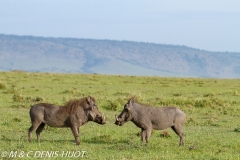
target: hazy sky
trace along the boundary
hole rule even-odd
[[[102,0],[0,0],[0,34],[5,34],[28,35],[50,37],[61,37],[84,38],[99,39],[122,40],[145,42],[151,42],[161,44],[166,44],[183,45],[195,48],[212,51],[229,51],[240,52],[240,0],[200,0],[198,1],[190,0]]]

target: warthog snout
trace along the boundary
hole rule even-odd
[[[115,124],[121,126],[124,124],[123,119],[124,118],[121,118],[115,115],[115,120],[116,118]]]
[[[118,119],[117,115],[115,115],[115,120],[116,118],[115,123],[117,125],[121,124],[120,123],[119,118]]]
[[[104,114],[102,115],[97,115],[94,121],[98,123],[104,125],[102,124],[106,124],[105,118]]]

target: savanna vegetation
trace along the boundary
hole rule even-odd
[[[11,72],[0,72],[0,159],[10,159],[14,158],[18,159],[47,158],[46,152],[54,152],[50,158],[63,159],[69,158],[92,159],[240,159],[240,79],[211,79],[189,78],[146,77],[130,76],[115,76],[91,74],[66,74],[13,71]],[[84,97],[90,95],[95,97],[100,111],[106,115],[106,124],[102,126],[93,122],[89,122],[80,128],[80,137],[81,143],[78,147],[69,128],[54,128],[46,126],[41,135],[41,143],[38,143],[35,134],[33,136],[33,142],[29,143],[27,139],[28,128],[31,126],[29,115],[29,110],[31,105],[41,102],[53,103],[58,105],[62,105],[70,99]],[[121,127],[114,125],[115,115],[119,114],[127,100],[132,97],[136,98],[138,102],[157,107],[166,106],[177,106],[183,110],[187,116],[187,120],[184,127],[185,139],[185,144],[182,148],[178,146],[179,141],[179,137],[170,129],[162,131],[154,131],[151,136],[149,144],[141,143],[139,134],[140,130],[131,121]],[[85,154],[82,156],[71,156],[71,153],[78,153],[80,152]],[[15,157],[8,157],[12,150],[17,153]],[[44,155],[35,155],[37,151],[44,152]],[[22,158],[20,153],[26,154]],[[30,157],[25,156],[30,152]],[[63,156],[60,155],[64,152]]]

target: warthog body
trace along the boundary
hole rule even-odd
[[[32,140],[32,133],[35,129],[36,130],[37,138],[38,142],[40,142],[40,134],[46,124],[52,127],[70,127],[75,138],[77,146],[78,145],[80,144],[79,137],[79,127],[83,125],[89,121],[93,121],[100,124],[105,124],[105,117],[99,113],[96,103],[95,105],[95,99],[89,96],[84,98],[80,99],[72,100],[68,101],[65,106],[56,106],[52,104],[44,103],[40,103],[35,105],[31,107],[30,111],[30,115],[32,126],[29,128],[28,137],[29,142],[33,141]]]
[[[161,130],[167,129],[167,128],[171,127],[174,131],[180,138],[180,142],[179,145],[183,145],[184,143],[184,136],[182,132],[182,128],[184,123],[186,119],[186,117],[185,113],[181,110],[175,107],[164,107],[158,108],[146,106],[143,105],[138,103],[134,103],[134,99],[132,97],[124,107],[123,111],[116,118],[115,124],[118,125],[122,126],[125,122],[130,121],[131,121],[138,127],[142,129],[141,135],[142,139],[142,141],[146,140],[147,144],[152,131],[152,129]]]

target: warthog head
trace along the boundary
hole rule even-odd
[[[116,119],[115,124],[121,126],[126,122],[131,120],[132,118],[132,106],[134,102],[134,100],[132,97],[128,102],[128,103],[124,105],[124,108],[120,114],[120,115],[115,117]]]
[[[101,114],[98,109],[97,104],[96,106],[95,102],[92,97],[89,96],[87,99],[88,109],[88,117],[90,121],[93,121],[100,124],[104,124],[106,123],[104,114]]]

